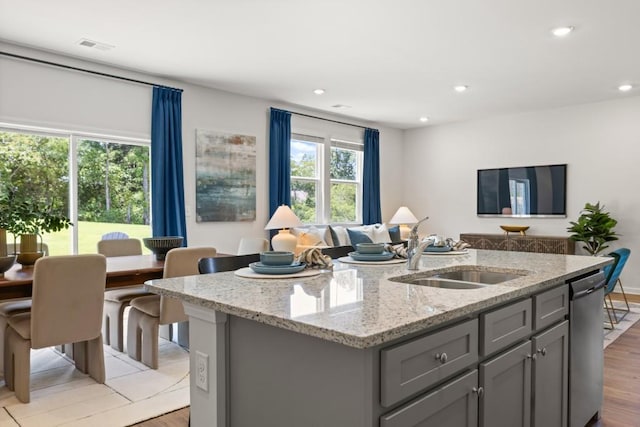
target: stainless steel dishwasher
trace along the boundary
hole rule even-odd
[[[603,339],[604,335],[603,320],[603,305],[605,277],[603,271],[569,282],[570,292],[570,323],[569,402],[569,427],[584,427],[591,418],[599,415],[603,399],[603,372],[604,362]]]

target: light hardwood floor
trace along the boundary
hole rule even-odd
[[[604,392],[604,401],[601,420],[590,423],[589,427],[640,427],[640,322],[638,322],[613,343],[609,345],[605,351]],[[135,425],[145,427],[183,427],[188,425],[188,407],[181,410]],[[630,301],[640,302],[640,295],[630,296]]]

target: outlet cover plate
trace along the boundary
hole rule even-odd
[[[195,378],[196,386],[204,391],[208,391],[208,362],[209,356],[199,351],[196,351],[196,367]]]

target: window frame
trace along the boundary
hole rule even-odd
[[[117,144],[122,144],[142,146],[147,146],[149,149],[149,155],[151,160],[151,143],[150,139],[121,136],[102,134],[96,133],[43,127],[0,122],[0,132],[7,132],[28,134],[58,138],[67,138],[69,146],[68,160],[69,182],[69,210],[68,215],[74,225],[78,222],[78,182],[77,151],[79,143],[84,140],[91,140]],[[70,227],[71,231],[71,254],[77,254],[79,246],[79,239],[77,227]]]
[[[340,137],[329,134],[322,136],[318,132],[297,130],[292,129],[291,133],[290,142],[296,141],[317,144],[316,153],[317,153],[316,172],[316,178],[294,176],[290,174],[290,182],[297,181],[315,182],[317,186],[316,191],[316,222],[303,224],[308,225],[322,225],[332,223],[339,224],[331,220],[331,186],[335,183],[356,184],[356,219],[352,222],[338,222],[343,225],[362,224],[363,167],[364,161],[364,144],[363,140],[355,141],[350,138]],[[356,180],[332,179],[330,173],[332,148],[348,150],[356,152]]]

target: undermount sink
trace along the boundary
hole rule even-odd
[[[467,290],[472,289],[480,289],[489,286],[499,284],[527,275],[527,272],[519,270],[489,269],[485,267],[467,266],[462,266],[452,271],[440,272],[424,272],[391,278],[388,280],[392,281],[416,285],[442,288]]]
[[[510,273],[506,272],[470,270],[460,270],[456,271],[453,271],[437,274],[431,277],[453,280],[478,283],[490,285],[491,284],[497,284],[523,276],[523,274]]]

